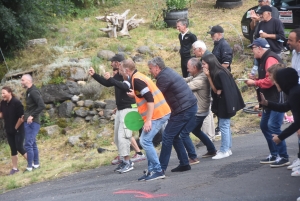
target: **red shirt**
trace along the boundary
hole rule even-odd
[[[269,76],[269,72],[266,70],[270,67],[275,64],[279,63],[278,60],[277,60],[273,57],[269,57],[266,62],[265,67],[266,74],[265,78],[261,79],[255,81],[255,85],[259,87],[260,88],[264,88],[266,89],[271,87],[275,84],[270,80]]]

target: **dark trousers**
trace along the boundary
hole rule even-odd
[[[181,55],[181,66],[182,74],[184,78],[188,77],[189,72],[188,74],[187,70],[187,64],[189,60],[191,57],[192,56],[185,56]]]
[[[19,129],[14,132],[16,133],[7,133],[7,140],[11,150],[11,156],[13,156],[17,155],[18,151],[21,155],[24,155],[26,152],[23,145],[24,144],[24,140],[25,136],[23,125],[21,125]]]

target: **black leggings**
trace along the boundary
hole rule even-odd
[[[16,130],[16,133],[7,133],[7,137],[8,143],[10,147],[11,151],[11,156],[16,156],[18,151],[21,155],[24,155],[26,152],[23,145],[24,144],[24,140],[25,134],[23,129],[21,129],[17,132]]]

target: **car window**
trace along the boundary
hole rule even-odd
[[[275,6],[280,6],[284,7],[289,6],[293,6],[299,4],[300,4],[300,0],[272,0],[272,5]]]

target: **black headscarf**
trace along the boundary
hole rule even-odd
[[[298,83],[299,78],[298,74],[296,70],[292,68],[283,68],[285,69],[281,69],[276,72],[276,82],[280,87],[283,92],[288,95],[291,88],[299,84]]]

